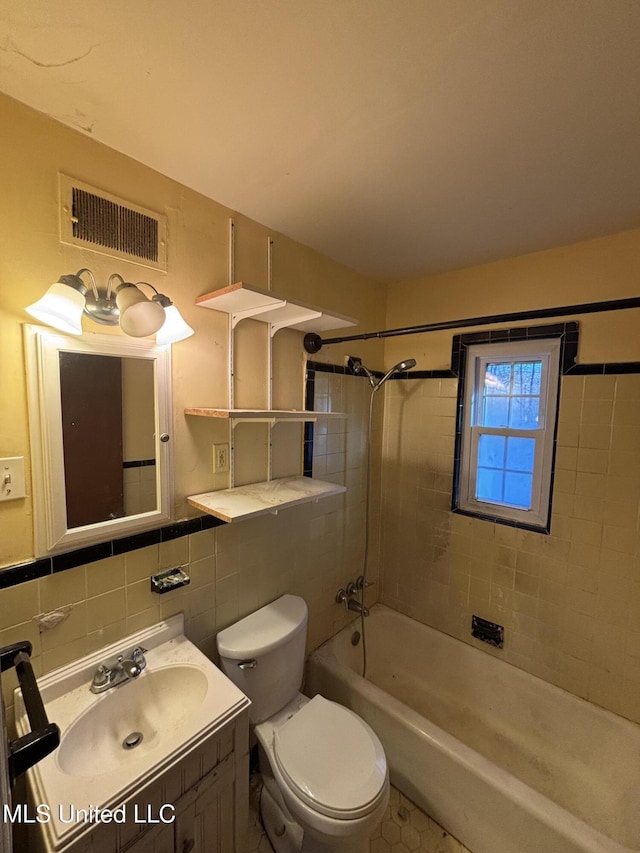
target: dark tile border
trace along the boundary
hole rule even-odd
[[[16,565],[0,570],[0,590],[46,576],[52,574],[52,559],[48,557]]]
[[[100,543],[73,551],[57,554],[52,557],[52,570],[53,574],[85,564],[108,558],[113,555],[112,542],[108,542]]]
[[[306,364],[307,368],[307,374],[311,371],[353,376],[357,376],[366,379],[366,375],[362,374],[357,374],[350,368],[346,366],[308,360]],[[371,370],[372,375],[381,378],[385,375],[382,371]]]
[[[213,516],[205,515],[196,518],[184,520],[129,536],[31,561],[0,569],[0,590],[26,582],[131,551],[223,525],[227,523]]]
[[[467,350],[469,346],[481,344],[510,342],[530,340],[538,338],[561,338],[560,369],[561,374],[565,375],[576,372],[579,334],[579,324],[575,322],[569,322],[530,327],[519,327],[511,329],[486,330],[454,336],[452,343],[451,368],[453,374],[459,378],[460,384],[463,384]]]
[[[132,460],[123,462],[123,468],[127,469],[128,468],[144,467],[155,466],[156,462],[155,458],[153,459]]]

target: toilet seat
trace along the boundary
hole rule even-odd
[[[372,812],[386,795],[387,767],[384,751],[375,733],[362,719],[348,709],[317,695],[274,731],[273,750],[278,768],[295,795],[320,814],[344,820],[360,818]]]

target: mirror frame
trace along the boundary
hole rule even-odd
[[[31,458],[35,556],[40,557],[117,538],[159,526],[172,520],[173,473],[171,440],[163,442],[159,439],[162,434],[172,435],[171,368],[171,346],[159,347],[151,340],[87,333],[75,339],[49,328],[24,324]],[[150,359],[154,360],[156,483],[157,504],[156,510],[68,529],[64,466],[59,355],[60,351]]]

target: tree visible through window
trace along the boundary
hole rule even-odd
[[[463,428],[461,462],[458,471],[458,509],[518,522],[535,527],[547,527],[548,521],[558,376],[559,343],[556,339],[512,343],[479,345],[468,349],[463,406]]]

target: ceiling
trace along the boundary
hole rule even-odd
[[[369,276],[392,281],[482,263],[640,226],[640,2],[631,0],[183,0],[3,0],[0,9],[0,90],[206,195]]]

